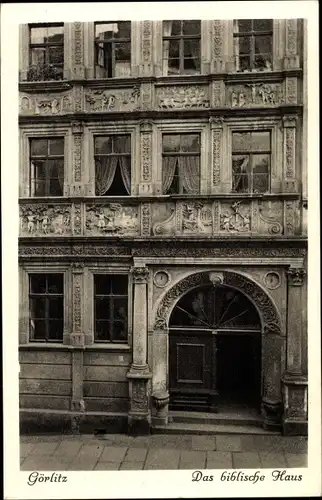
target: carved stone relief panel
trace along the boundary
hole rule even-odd
[[[86,233],[92,235],[103,235],[105,236],[111,235],[139,234],[139,224],[138,207],[127,207],[117,203],[106,203],[108,204],[92,205],[86,205]]]
[[[295,178],[295,143],[296,131],[295,127],[284,127],[284,166],[285,164],[284,170],[285,174],[284,174],[286,178]]]
[[[165,235],[170,236],[176,234],[176,207],[174,203],[166,203],[156,204],[156,203],[152,205],[152,219],[153,223],[152,230],[154,236],[160,236]]]
[[[72,113],[73,111],[73,101],[71,92],[66,92],[62,93],[58,93],[29,95],[25,94],[20,95],[20,108],[19,110],[20,114],[33,115],[58,115]]]
[[[297,86],[298,82],[296,77],[287,77],[285,80],[285,98],[286,104],[297,104],[298,96]]]
[[[284,102],[283,90],[281,83],[250,83],[252,84],[235,85],[229,86],[227,90],[227,105],[231,107],[271,107],[278,106]]]
[[[279,235],[283,234],[283,207],[282,202],[276,201],[264,201],[258,203],[258,232],[262,234]]]
[[[220,223],[220,231],[226,233],[249,233],[251,230],[251,207],[250,203],[239,201],[235,201],[226,204],[225,202],[221,204]]]
[[[141,127],[141,182],[150,182],[152,177],[152,124],[149,122],[142,122]]]
[[[148,203],[143,203],[140,208],[141,212],[140,223],[141,221],[141,236],[150,236],[151,232],[151,205]]]
[[[194,85],[195,86],[187,85],[175,86],[170,86],[156,87],[156,97],[157,107],[160,109],[185,109],[206,108],[210,108],[209,90],[208,86]]]
[[[74,22],[72,27],[73,33],[73,64],[74,76],[80,78],[84,78],[85,69],[83,64],[84,52],[83,30],[83,26],[81,22]]]
[[[144,83],[142,83],[141,88],[141,104],[142,110],[147,110],[152,109],[153,105],[152,106],[153,96],[153,87],[152,83],[148,82]]]
[[[20,206],[20,232],[21,236],[53,236],[63,236],[71,233],[71,205],[60,204],[55,205],[51,204],[25,204]]]
[[[212,58],[214,71],[218,72],[223,71],[223,42],[224,44],[223,26],[224,24],[222,20],[212,20]]]
[[[134,111],[140,108],[140,87],[137,86],[132,88],[110,89],[88,89],[85,93],[85,111],[92,112],[107,112],[130,111]]]
[[[162,215],[160,206],[154,206],[154,214],[159,216],[159,220],[153,224],[153,233],[155,236],[160,235],[165,235],[169,236],[174,235],[185,235],[189,236],[202,234],[207,235],[211,235],[213,230],[213,224],[212,205],[201,202],[192,201],[190,202],[177,202],[176,205],[168,205],[165,213],[163,206]]]
[[[151,63],[152,55],[152,22],[147,20],[142,22],[142,32],[141,47],[142,61],[144,64]]]
[[[284,234],[287,235],[294,235],[295,233],[295,226],[296,222],[295,215],[295,208],[294,201],[289,200],[284,202]]]
[[[79,203],[73,205],[73,234],[77,236],[81,235],[83,231],[82,232],[83,227],[82,218],[82,205]]]
[[[222,131],[221,127],[216,129],[212,130],[212,147],[213,165],[212,180],[213,186],[219,186],[220,184],[221,157],[222,135]]]

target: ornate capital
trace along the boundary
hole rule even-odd
[[[211,128],[221,128],[223,127],[224,119],[222,116],[210,116],[209,121]]]
[[[303,284],[306,273],[306,270],[303,268],[289,268],[287,271],[288,283],[292,286],[302,286]]]
[[[152,132],[153,122],[149,120],[141,120],[140,123],[140,131],[143,132]]]
[[[80,121],[74,121],[71,123],[72,127],[72,134],[82,134],[83,132],[83,123]]]
[[[133,267],[131,271],[133,279],[133,282],[136,284],[146,284],[148,281],[149,276],[149,272],[148,268],[144,267]]]
[[[283,128],[295,128],[297,123],[297,116],[291,115],[283,115],[282,118]]]

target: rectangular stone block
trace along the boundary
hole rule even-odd
[[[228,469],[232,468],[232,453],[227,451],[209,451],[208,453],[207,451],[206,468],[209,469]]]
[[[104,445],[103,444],[99,445],[88,444],[84,444],[81,448],[77,456],[78,459],[84,459],[82,458],[88,459],[92,458],[98,460],[101,455],[102,454],[104,449]]]
[[[235,469],[252,468],[259,468],[261,467],[261,463],[259,455],[257,452],[234,452],[232,453],[233,465],[234,470]]]
[[[119,468],[121,464],[119,461],[111,462],[103,462],[99,461],[94,468],[94,470],[109,470],[114,471],[119,470]]]
[[[206,452],[199,451],[195,451],[186,450],[182,451],[181,451],[179,468],[184,469],[204,469],[206,465]]]
[[[279,452],[268,452],[263,451],[259,452],[260,459],[263,468],[283,468],[287,467],[287,464],[285,456],[283,452],[277,453]]]
[[[143,470],[144,464],[144,462],[123,462],[121,465],[119,470]]]
[[[308,466],[307,458],[307,454],[297,454],[285,453],[286,460],[287,464],[288,467],[293,468],[303,468]]]
[[[129,448],[124,458],[124,461],[129,462],[144,462],[146,458],[147,453],[147,449],[141,448]]]
[[[106,446],[105,446],[103,450],[102,454],[100,457],[100,461],[107,462],[121,462],[124,458],[126,454],[127,450],[127,448],[126,447]]]
[[[42,442],[44,443],[39,443],[35,444],[35,445],[30,452],[30,455],[52,455],[60,443],[56,442],[52,443],[50,442]]]
[[[216,436],[216,449],[219,451],[229,451],[234,452],[241,451],[242,449],[242,445],[241,438],[240,436],[224,435],[220,435]]]
[[[192,436],[192,450],[209,451],[214,451],[216,448],[216,439],[214,436],[210,436],[204,435],[206,436]]]
[[[180,452],[177,450],[153,449],[150,449],[148,453],[146,461],[145,468],[156,468],[161,470],[164,469],[177,469],[179,464]]]
[[[53,456],[76,456],[80,450],[82,443],[79,441],[73,441],[70,440],[66,441],[62,441],[55,450],[53,454]]]

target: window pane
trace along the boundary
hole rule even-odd
[[[63,36],[64,26],[47,26],[45,27],[34,27],[30,28],[30,39],[32,44],[45,43],[63,43]]]
[[[271,53],[272,51],[272,37],[270,36],[255,36],[255,53],[258,54],[262,54]]]
[[[164,134],[163,137],[163,151],[166,152],[179,152],[180,150],[180,136],[181,135],[177,134],[172,135]]]
[[[128,309],[127,302],[127,298],[114,298],[113,301],[113,319],[116,320],[122,321],[126,323],[127,321],[127,307]]]
[[[172,74],[179,74],[180,70],[180,60],[178,59],[171,59],[163,61],[166,69],[167,69],[167,74],[171,75]]]
[[[181,149],[182,152],[199,152],[200,150],[200,136],[197,134],[184,134],[180,136]]]
[[[251,151],[270,151],[270,133],[269,131],[265,132],[252,132],[251,135]]]
[[[175,40],[166,41],[165,40],[164,45],[165,53],[168,48],[168,57],[171,58],[179,58],[179,40],[173,39]]]
[[[54,319],[62,319],[63,317],[63,297],[58,297],[60,298],[50,298],[49,301],[49,318]]]
[[[128,277],[125,275],[118,275],[111,277],[111,289],[113,294],[116,295],[126,295],[127,297],[128,291]]]
[[[46,176],[46,162],[43,160],[39,160],[35,161],[31,161],[31,168],[32,174],[31,172],[32,179],[37,180],[45,180]]]
[[[114,322],[113,327],[113,340],[116,341],[126,341],[127,339],[127,326],[125,323],[121,322]]]
[[[48,293],[58,293],[62,294],[63,292],[63,275],[61,274],[49,274],[47,275],[48,289]]]
[[[241,151],[250,152],[252,143],[251,134],[250,132],[234,132],[232,135],[232,150],[233,152],[237,152]]]
[[[63,46],[57,46],[59,47],[53,46],[55,47],[49,47],[48,50],[48,63],[53,65],[55,66],[59,66],[63,65],[64,55],[64,50]]]
[[[48,150],[48,143],[47,139],[31,139],[30,142],[30,153],[31,157],[36,156],[47,156]]]
[[[123,42],[121,43],[116,43],[114,44],[115,50],[115,60],[118,61],[124,61],[129,62],[131,59],[131,43],[129,42]]]
[[[31,297],[30,300],[30,316],[33,320],[35,318],[42,319],[46,317],[46,302],[45,304],[46,299],[43,297]]]
[[[249,178],[248,174],[249,170],[249,157],[245,155],[239,155],[237,156],[233,156],[232,163],[233,183],[232,190],[238,192],[248,192],[249,186]]]
[[[236,25],[234,22],[236,28],[235,31],[236,32],[247,32],[252,31],[252,20],[246,19],[242,19],[244,20],[237,20],[237,21]]]
[[[63,321],[61,320],[49,320],[48,325],[48,338],[51,340],[62,340],[63,338]]]
[[[46,324],[45,320],[35,320],[31,319],[30,322],[30,338],[33,340],[42,340],[46,339]]]
[[[174,21],[164,21],[164,35],[168,35],[170,34],[173,36],[177,36],[181,34],[182,22],[177,20],[172,20]],[[165,31],[167,27],[169,31],[165,32]]]
[[[49,183],[49,192],[45,194],[48,194],[48,196],[62,196],[63,194],[63,188],[61,183],[59,179],[55,178],[50,178]]]
[[[64,154],[64,139],[58,138],[56,139],[50,139],[49,142],[49,155],[59,155],[63,156]]]
[[[118,38],[131,38],[131,22],[129,21],[125,21],[117,23],[118,26],[118,30],[115,32],[114,36]]]
[[[44,180],[34,180],[32,184],[32,190],[31,188],[32,194],[32,196],[46,196],[46,181]]]
[[[32,48],[31,51],[31,65],[40,66],[45,64],[46,62],[46,52],[44,48]]]
[[[240,56],[238,60],[239,60],[239,71],[248,71],[251,69],[250,56]]]
[[[110,293],[111,288],[110,277],[109,275],[95,275],[94,280],[95,294],[105,295]]]
[[[257,174],[253,176],[253,192],[256,193],[261,193],[266,192],[269,190],[269,186],[268,182],[269,178],[268,175],[264,174]]]
[[[30,286],[30,293],[45,293],[46,291],[46,275],[42,274],[37,274],[33,275],[30,275],[30,280],[29,278]]]
[[[183,35],[199,35],[201,31],[201,22],[198,20],[185,20],[187,21],[183,21]]]
[[[271,70],[272,68],[272,58],[271,54],[261,54],[259,55],[255,55],[254,61],[254,65],[255,69],[264,71],[265,70]]]
[[[128,135],[122,135],[120,136],[114,136],[113,139],[113,151],[116,153],[123,153],[130,154],[131,152],[131,145],[130,136]]]
[[[272,31],[273,29],[273,20],[271,19],[254,19],[253,21],[254,31]]]
[[[95,154],[108,154],[112,152],[112,137],[110,136],[106,136],[104,137],[95,137],[94,141],[95,147],[94,145],[95,150]]]
[[[239,53],[241,54],[245,54],[249,55],[251,52],[251,39],[250,37],[246,37],[243,36],[239,37]]]
[[[110,340],[110,324],[108,321],[104,321],[100,320],[95,322],[95,341],[106,341]]]
[[[191,58],[198,58],[200,55],[200,41],[198,40],[184,40],[184,57]]]
[[[108,298],[100,297],[96,297],[95,302],[95,316],[96,320],[101,320],[103,319],[108,320],[110,317],[110,302]]]
[[[185,73],[193,74],[201,72],[200,71],[200,59],[189,59],[185,58],[184,61],[184,69]]]

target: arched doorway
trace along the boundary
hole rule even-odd
[[[169,323],[169,377],[170,409],[201,411],[218,411],[222,408],[244,406],[252,408],[259,408],[261,399],[261,323],[257,310],[249,298],[240,291],[226,285],[213,286],[209,283],[190,290],[177,302],[170,316]]]

